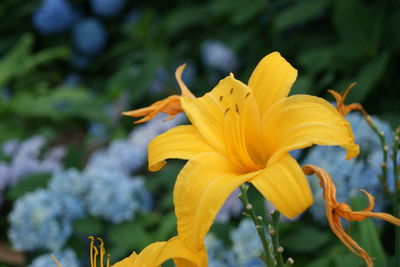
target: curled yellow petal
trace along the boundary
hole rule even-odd
[[[175,158],[188,160],[200,153],[212,151],[211,147],[206,144],[198,134],[195,128],[189,124],[184,126],[177,126],[160,135],[153,139],[149,145],[148,157],[149,159],[149,171],[158,171],[164,166],[166,162],[165,160]]]
[[[264,196],[267,199],[273,204],[276,209],[289,218],[293,218],[301,213],[309,207],[313,202],[311,191],[308,183],[301,168],[293,157],[287,154],[277,161],[269,165],[260,173],[252,179],[250,181]]]

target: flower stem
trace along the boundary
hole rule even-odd
[[[363,109],[361,111],[366,121],[369,126],[378,137],[380,142],[380,145],[382,149],[383,157],[383,161],[381,165],[382,174],[379,175],[379,178],[382,185],[385,193],[388,194],[389,190],[387,182],[388,170],[388,156],[389,148],[386,142],[385,136],[383,132],[379,129],[373,121],[370,115]]]
[[[252,220],[255,225],[257,231],[263,246],[264,250],[264,252],[260,257],[268,267],[272,267],[277,266],[273,255],[270,250],[270,240],[267,239],[262,218],[262,217],[256,215],[251,203],[249,201],[247,194],[248,189],[248,185],[243,183],[240,187],[241,193],[238,198],[243,202],[245,209],[245,215],[249,216]]]
[[[246,183],[240,186],[241,193],[239,196],[239,198],[243,203],[245,207],[245,215],[250,217],[255,225],[257,231],[262,243],[264,249],[264,253],[260,255],[260,259],[269,267],[287,267],[292,266],[294,262],[292,258],[288,258],[285,264],[282,256],[284,248],[280,246],[279,239],[279,223],[280,213],[276,210],[271,213],[272,221],[270,225],[268,225],[268,236],[266,230],[267,228],[263,216],[257,216],[255,212],[253,207],[248,198],[247,192],[249,187]]]
[[[283,251],[283,247],[280,246],[279,241],[279,224],[280,212],[276,210],[275,210],[271,213],[272,221],[272,229],[269,231],[273,242],[273,246],[276,252],[276,259],[279,267],[280,266],[285,266],[282,255]]]
[[[398,152],[400,144],[400,127],[396,129],[396,130],[393,134],[394,139],[393,150],[392,160],[393,162],[393,173],[394,185],[393,202],[393,206],[394,214],[396,217],[400,217],[400,205],[399,196],[400,192],[399,179],[399,171]],[[396,226],[395,231],[395,266],[400,266],[400,228]]]

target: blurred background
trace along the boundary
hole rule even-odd
[[[157,174],[146,171],[147,144],[153,137],[178,124],[186,123],[182,115],[166,123],[162,115],[147,124],[134,125],[131,118],[123,118],[120,112],[145,106],[159,99],[180,92],[174,77],[175,68],[183,63],[188,63],[183,75],[184,81],[197,97],[214,88],[218,81],[231,72],[239,79],[246,82],[257,63],[268,53],[278,51],[300,72],[292,92],[317,95],[333,101],[326,89],[344,90],[353,81],[358,82],[348,96],[348,103],[359,102],[372,114],[381,130],[387,135],[388,145],[392,144],[391,131],[400,124],[400,81],[398,74],[400,58],[400,2],[393,0],[376,1],[358,0],[244,0],[174,1],[78,0],[0,0],[0,147],[0,266],[55,266],[49,255],[55,254],[64,267],[88,266],[89,235],[103,237],[112,262],[122,259],[134,250],[139,251],[152,242],[166,240],[176,233],[176,223],[172,200],[173,183],[184,162],[173,161]],[[348,116],[363,153],[356,160],[346,161],[342,150],[334,148],[317,148],[295,154],[302,163],[311,163],[325,167],[337,183],[339,199],[362,207],[364,201],[358,198],[358,188],[365,188],[377,197],[377,209],[392,212],[388,197],[394,189],[393,175],[388,177],[389,190],[384,191],[378,179],[382,157],[379,141],[357,113]],[[327,227],[321,194],[316,177],[310,179],[315,195],[316,205],[295,221],[282,221],[281,235],[285,256],[294,258],[296,266],[364,266],[362,262],[345,249]],[[235,194],[227,201],[207,239],[211,267],[236,266],[262,266],[256,255],[262,249],[252,224],[241,215],[241,205]],[[376,259],[376,266],[391,266],[394,250],[393,227],[368,220],[348,227],[354,236]],[[254,191],[251,196],[259,213],[273,209]]]

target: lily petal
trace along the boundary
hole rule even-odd
[[[275,207],[278,210],[287,217],[292,218],[296,216],[308,208],[313,202],[312,196],[309,185],[301,168],[293,157],[287,154],[272,164],[269,164],[262,172],[252,179],[250,181]]]
[[[200,153],[212,151],[212,148],[207,145],[198,134],[196,129],[190,125],[181,125],[173,128],[155,138],[150,142],[149,147],[148,159],[149,163],[148,167],[150,171],[159,171],[166,163],[166,159],[172,159],[172,158],[188,160]]]
[[[195,251],[202,250],[205,236],[213,222],[216,215],[225,201],[234,189],[259,173],[255,172],[242,175],[236,173],[235,167],[222,155],[215,152],[201,154],[190,160],[184,167],[178,176],[174,190],[174,203],[177,220],[178,233],[187,247]]]
[[[130,256],[119,262],[111,266],[114,267],[157,267],[161,266],[161,264],[170,259],[174,259],[177,267],[203,267],[207,265],[207,256],[206,252],[200,253],[195,253],[191,251],[184,245],[182,241],[179,237],[175,236],[166,242],[157,242],[153,243],[147,246],[138,256],[134,251]]]
[[[248,85],[254,93],[262,116],[266,112],[271,105],[288,95],[291,88],[297,77],[297,70],[290,65],[278,52],[273,52],[264,57],[258,64],[250,77]]]
[[[273,163],[289,151],[304,148],[314,144],[321,145],[337,145],[347,149],[347,159],[352,158],[358,155],[359,149],[358,145],[354,144],[354,137],[349,122],[330,104],[322,98],[306,95],[294,95],[278,101],[268,110],[263,119],[262,124],[264,134],[268,135],[267,145],[268,149],[272,149],[273,152],[268,163]]]

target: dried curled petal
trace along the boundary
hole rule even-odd
[[[168,119],[172,119],[176,115],[183,112],[180,101],[181,97],[195,98],[195,97],[186,86],[183,82],[181,77],[184,69],[186,65],[184,64],[177,68],[175,75],[181,90],[181,95],[172,95],[162,100],[158,101],[147,107],[125,112],[121,113],[126,116],[137,117],[144,117],[141,119],[134,122],[137,123],[142,123],[150,120],[154,118],[157,114],[161,112],[165,113],[169,115]]]
[[[327,172],[323,169],[313,165],[305,165],[303,168],[303,172],[307,175],[316,174],[320,181],[320,185],[323,190],[323,196],[326,202],[325,203],[326,216],[332,230],[335,234],[344,244],[347,248],[366,262],[367,266],[373,266],[372,258],[367,253],[352,237],[345,232],[341,223],[340,218],[342,218],[351,221],[362,221],[368,217],[372,217],[384,220],[400,227],[400,219],[386,213],[376,212],[372,212],[374,205],[374,197],[364,190],[361,190],[367,197],[369,201],[368,207],[360,211],[353,211],[349,205],[345,203],[338,203],[336,199],[336,191],[335,186]]]

